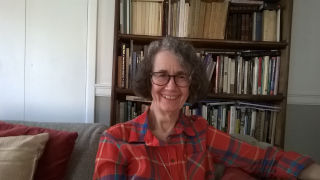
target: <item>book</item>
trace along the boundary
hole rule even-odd
[[[140,102],[151,103],[151,101],[141,97],[137,96],[133,96],[127,95],[126,98],[127,101],[135,101]]]
[[[263,62],[263,70],[262,85],[261,90],[262,88],[262,95],[267,95],[268,93],[268,84],[269,78],[268,80],[269,75],[268,77],[269,71],[269,63],[270,57],[268,56],[264,56],[263,59],[264,57]]]
[[[250,62],[246,61],[244,63],[244,74],[243,89],[243,94],[248,94],[248,80],[249,74],[248,76],[249,67],[249,63]]]
[[[252,109],[251,114],[251,125],[250,136],[254,136],[255,132],[256,122],[257,111],[254,109]]]
[[[120,0],[119,5],[120,3],[119,7],[120,5],[120,12],[119,10],[120,15],[119,20],[119,24],[120,28],[119,26],[120,32],[120,33],[124,34],[124,3],[123,1],[125,0]]]
[[[123,28],[126,28],[126,34],[130,34],[130,21],[131,17],[130,19],[130,14],[131,0],[125,0],[126,5],[126,9],[124,10],[126,10],[125,17],[126,20],[125,21],[126,26]]]
[[[230,106],[230,115],[229,132],[227,133],[232,134],[236,133],[235,132],[236,124],[236,107],[234,106]]]
[[[223,69],[223,93],[228,93],[228,75],[229,63],[228,65],[229,61],[229,57],[228,56],[224,56],[223,63],[224,68]]]
[[[275,10],[263,10],[263,14],[262,27],[262,40],[265,41],[276,41],[277,39],[277,34],[276,36],[277,30],[277,11]]]
[[[240,56],[238,56],[237,73],[237,94],[242,94],[243,76],[243,58]]]
[[[271,123],[272,121],[271,125],[272,123],[271,129],[272,127],[270,142],[273,146],[274,145],[275,139],[275,135],[277,120],[277,112],[272,112],[272,116]]]
[[[216,66],[215,81],[215,89],[214,93],[218,94],[219,93],[218,89],[219,91],[219,79],[220,73],[219,75],[220,71],[220,66],[221,62],[220,60],[220,56],[218,56],[220,55],[216,56]]]
[[[262,57],[259,57],[258,60],[259,64],[258,65],[258,81],[257,85],[258,83],[257,90],[257,94],[260,95],[262,94],[262,82],[263,78],[262,77],[263,71],[262,67],[263,68],[262,66],[263,62],[262,64],[263,60]]]
[[[278,91],[279,78],[280,68],[280,56],[277,56],[276,61],[276,68],[274,84],[274,93],[272,94],[277,95]]]
[[[130,82],[129,78],[129,74],[130,60],[131,60],[130,57],[130,49],[128,46],[126,49],[126,54],[125,67],[126,65],[125,70],[126,70],[125,73],[126,77],[124,78],[126,79],[125,84],[125,88],[127,88],[128,90],[129,86],[129,80]]]
[[[235,59],[233,58],[229,58],[229,72],[230,76],[228,76],[229,78],[229,93],[234,94],[236,89],[235,78],[235,74],[236,76],[235,71],[236,71],[235,68],[236,68],[235,63]]]
[[[257,95],[258,80],[259,64],[259,59],[260,58],[256,57],[254,59],[253,75],[252,89],[252,93],[253,95]]]
[[[122,47],[121,58],[122,56],[121,67],[121,86],[119,87],[124,88],[125,88],[126,74],[126,44],[122,44],[121,47]]]
[[[200,9],[198,22],[198,26],[197,30],[198,29],[196,37],[199,38],[203,38],[204,27],[205,19],[205,11],[206,5],[207,3],[203,1],[200,1]]]
[[[204,20],[203,35],[202,37],[205,38],[209,38],[209,30],[211,27],[210,28],[210,23],[212,23],[210,17],[211,19],[211,12],[212,4],[210,3],[205,3],[205,7],[204,12],[205,10]]]
[[[184,21],[184,26],[183,30],[184,29],[183,33],[183,37],[187,37],[188,35],[189,28],[188,30],[189,24],[188,26],[189,22],[189,17],[190,5],[187,1],[185,4],[185,8]]]
[[[121,82],[122,78],[121,80],[122,68],[122,56],[118,56],[117,63],[117,87],[121,88]]]
[[[281,10],[280,6],[277,10],[277,14],[276,29],[276,41],[277,41],[279,42],[281,38],[281,28],[280,30],[281,24]]]
[[[177,36],[180,37],[184,37],[184,33],[182,32],[184,32],[185,14],[185,0],[180,0],[178,1],[179,5],[179,17],[178,22],[179,22],[178,24],[179,28],[178,28],[179,30]]]
[[[190,0],[189,3],[189,8],[188,19],[188,23],[187,28],[188,26],[187,35],[185,36],[189,37],[193,37],[194,22],[195,16],[195,11],[196,1],[198,0]]]

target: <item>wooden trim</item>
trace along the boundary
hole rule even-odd
[[[212,39],[190,38],[186,38],[176,37],[184,41],[189,42],[194,46],[197,47],[202,47],[220,49],[224,49],[228,48],[233,49],[282,49],[286,48],[288,44],[286,41],[278,42],[256,41],[248,41],[226,40]],[[158,40],[165,38],[161,36],[155,36],[137,35],[119,34],[118,39],[118,40],[123,41],[130,41],[130,39],[132,39],[137,43],[144,43],[142,44],[153,42],[151,41]]]
[[[96,53],[97,31],[97,15],[98,4],[97,0],[88,0],[88,6],[87,37],[87,72],[86,93],[86,123],[92,123],[94,122],[95,90],[95,85],[96,63]]]
[[[112,79],[111,99],[110,121],[110,125],[112,125],[116,124],[116,115],[117,111],[116,107],[117,99],[117,93],[115,93],[116,86],[117,72],[117,52],[119,47],[118,46],[118,38],[115,38],[119,36],[118,35],[119,19],[119,13],[120,4],[119,0],[115,0],[115,7],[114,26],[114,37],[113,52]]]
[[[279,84],[279,92],[283,94],[287,97],[288,91],[289,70],[290,60],[290,50],[291,38],[292,16],[293,4],[293,0],[281,0],[282,13],[281,17],[282,23],[281,21],[282,29],[281,31],[282,39],[287,41],[289,45],[281,52],[282,56],[281,59],[285,60],[285,63],[281,63],[280,72],[281,72],[281,76]],[[277,124],[278,127],[281,133],[280,134],[279,144],[281,148],[284,148],[286,120],[286,116],[287,98],[285,98],[282,102],[282,113],[277,117],[279,118],[281,122]]]
[[[241,100],[255,102],[272,102],[274,103],[281,102],[281,101],[286,98],[281,94],[273,96],[269,95],[246,95],[228,94],[208,94],[208,99],[212,99],[229,100]],[[130,95],[134,95],[134,92],[130,89],[128,89],[116,88],[115,93],[116,91],[117,96],[123,96]]]

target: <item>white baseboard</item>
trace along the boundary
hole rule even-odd
[[[307,94],[288,94],[288,99],[287,104],[291,104],[304,105],[320,105],[320,94],[311,94],[313,95]]]
[[[107,84],[95,84],[95,96],[102,96],[111,97],[111,85]]]

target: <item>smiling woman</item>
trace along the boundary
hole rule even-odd
[[[294,152],[284,152],[272,147],[264,149],[242,142],[221,131],[209,125],[205,119],[199,116],[185,116],[181,111],[183,105],[186,101],[195,102],[206,95],[208,83],[203,67],[197,57],[194,49],[191,45],[171,37],[167,37],[162,40],[153,42],[150,45],[145,58],[140,66],[134,85],[135,94],[151,100],[150,108],[133,120],[115,125],[105,131],[101,138],[96,160],[94,179],[187,179],[215,179],[216,166],[217,162],[223,163],[227,168],[224,178],[248,179],[252,176],[267,177],[277,177],[288,179],[298,176],[305,167],[309,166],[314,173],[320,168],[314,165],[308,166],[314,162],[309,158]],[[233,167],[236,171],[230,171]]]
[[[196,55],[195,49],[189,44],[185,42],[176,39],[172,37],[168,37],[160,41],[155,41],[150,44],[146,55],[139,68],[138,73],[134,82],[133,87],[136,94],[143,97],[151,100],[151,83],[149,74],[151,74],[157,71],[153,68],[159,68],[155,66],[156,55],[158,57],[160,52],[167,51],[167,53],[161,53],[162,56],[170,54],[171,58],[176,60],[181,67],[181,72],[190,78],[189,87],[189,93],[188,101],[192,103],[197,101],[202,98],[206,96],[208,85],[209,84],[204,70],[202,65],[199,59]],[[159,57],[165,60],[167,57]],[[178,78],[174,78],[175,82]]]

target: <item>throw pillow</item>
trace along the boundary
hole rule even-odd
[[[37,135],[26,135],[18,136],[0,137],[0,179],[21,180],[29,180],[33,179],[33,177],[37,164],[38,160],[41,156],[45,147],[46,143],[49,138],[49,133],[42,133]]]
[[[59,180],[64,178],[68,163],[71,156],[74,146],[76,140],[78,135],[77,132],[73,132],[61,131],[51,129],[36,127],[27,126],[16,124],[12,124],[0,121],[0,137],[10,136],[25,135],[33,135],[41,133],[49,133],[49,138],[42,156],[39,160],[38,166],[34,176],[34,180],[44,180],[42,179],[51,180]]]

